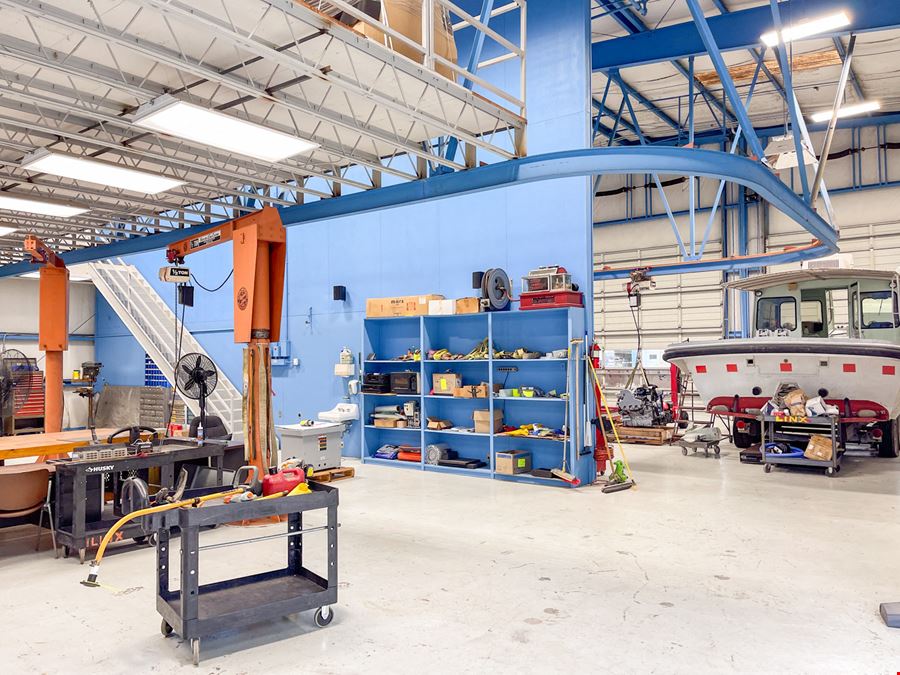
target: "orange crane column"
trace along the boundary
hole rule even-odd
[[[63,411],[63,354],[68,348],[68,302],[69,272],[62,260],[37,238],[29,235],[25,241],[25,248],[32,256],[33,262],[44,263],[40,270],[39,293],[39,349],[45,352],[45,414],[44,423],[45,433],[62,432]]]

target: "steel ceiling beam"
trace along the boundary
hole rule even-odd
[[[592,68],[596,71],[670,61],[705,54],[705,47],[695,24],[691,21],[672,25],[632,35],[595,42],[592,46]],[[761,46],[760,36],[773,29],[771,11],[767,5],[732,12],[708,19],[710,29],[721,51],[744,50]],[[851,25],[837,31],[818,35],[811,39],[829,39],[833,36],[886,30],[900,28],[900,3],[895,0],[866,0],[852,4]],[[785,0],[780,7],[788,22],[848,9],[848,0]]]
[[[645,146],[640,148],[611,148],[575,150],[539,155],[483,166],[466,171],[435,175],[430,178],[308,204],[281,209],[282,221],[288,226],[316,222],[512,186],[567,178],[613,174],[652,173],[699,176],[718,179],[724,177],[751,189],[806,230],[822,243],[813,254],[820,256],[837,251],[837,232],[763,165],[747,158],[710,150]],[[189,233],[207,230],[210,224],[123,241],[117,244],[77,250],[62,256],[68,265],[163,248]],[[0,266],[0,277],[15,275],[33,269],[27,264]]]

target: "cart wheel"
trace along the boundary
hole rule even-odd
[[[86,555],[86,549],[82,548],[83,549],[79,549],[79,558],[80,564],[84,564]]]
[[[714,452],[716,457],[719,457],[720,455],[721,450],[719,446],[715,446],[714,448]]]
[[[315,622],[318,627],[324,627],[331,623],[334,614],[330,606],[323,606],[316,611],[315,616]]]
[[[192,638],[190,642],[192,654],[192,662],[194,666],[199,666],[200,660],[200,638]]]
[[[158,538],[156,533],[154,532],[147,537],[147,541],[148,545],[152,547],[156,547],[158,542]]]
[[[682,450],[682,454],[685,456],[689,455],[688,454],[688,449],[685,447],[683,447]]]
[[[709,457],[709,448],[707,447],[708,448],[704,448],[705,456],[708,457]]]
[[[161,628],[160,626],[161,634],[165,637],[169,637],[173,632],[174,628],[170,625],[163,619],[161,623]]]
[[[766,464],[764,467],[764,469],[765,473],[769,473],[772,471],[773,465],[771,464]]]
[[[143,544],[147,541],[147,537],[143,535],[132,538],[134,539],[133,540],[133,541],[138,544]]]
[[[832,467],[828,467],[825,472],[826,472],[826,475],[830,476],[834,476],[836,473],[835,469]]]
[[[68,559],[70,555],[70,551],[69,547],[65,546],[61,546],[60,551],[64,559]]]

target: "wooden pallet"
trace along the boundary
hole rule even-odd
[[[310,480],[320,482],[329,482],[346,478],[352,478],[355,474],[355,468],[351,466],[326,469],[314,472],[310,475]]]
[[[668,444],[672,440],[674,433],[674,429],[669,427],[650,428],[636,427],[630,427],[618,426],[617,430],[621,441],[627,443],[642,444],[660,446]]]

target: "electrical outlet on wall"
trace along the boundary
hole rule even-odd
[[[298,358],[293,358],[292,361],[292,366],[296,367],[300,365],[300,359]]]

